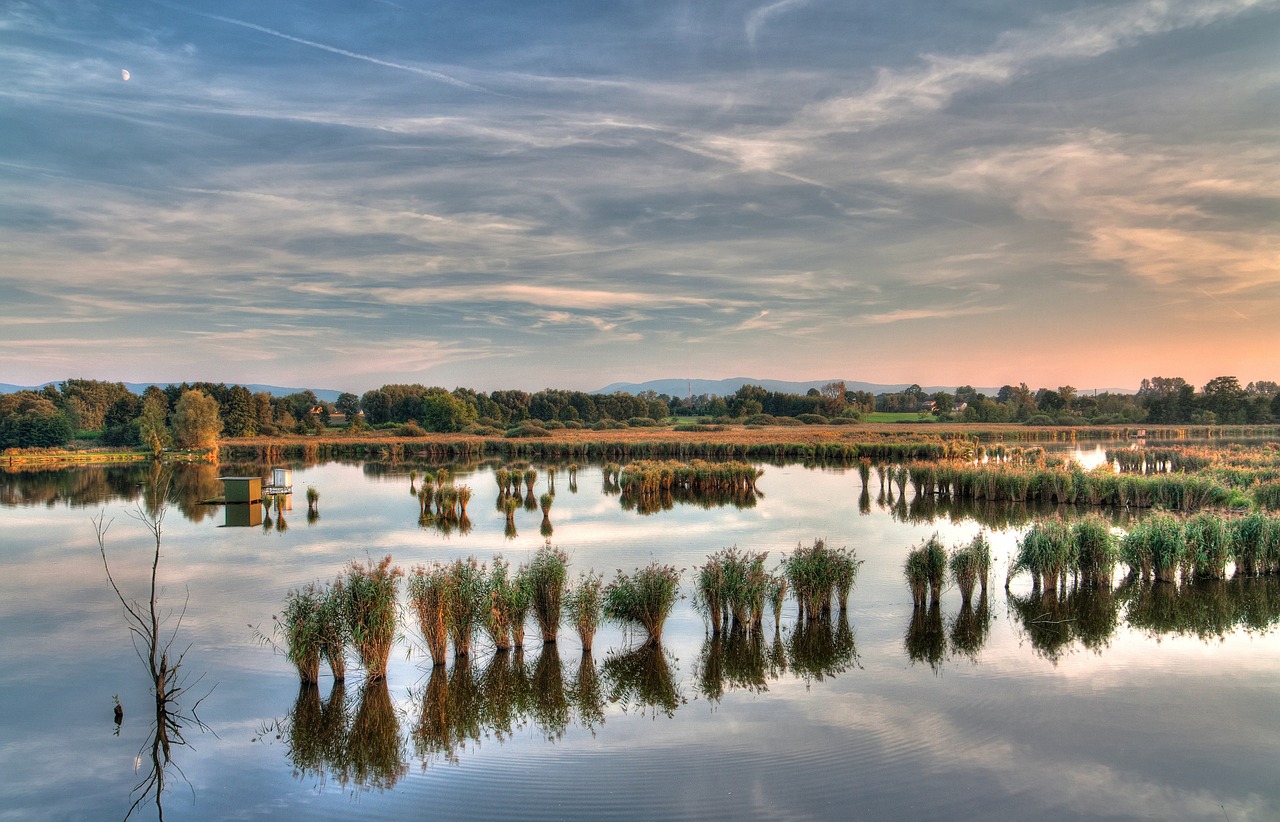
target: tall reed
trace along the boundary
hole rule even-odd
[[[567,574],[568,556],[564,551],[547,545],[540,549],[530,563],[527,576],[532,604],[532,611],[541,631],[543,643],[554,643],[557,638]]]
[[[322,645],[321,610],[322,594],[314,583],[308,583],[304,588],[288,591],[280,619],[286,645],[286,658],[295,665],[303,684],[313,684],[318,682]]]
[[[604,590],[603,614],[608,618],[621,623],[643,627],[647,634],[646,645],[655,646],[660,644],[663,627],[679,594],[680,571],[673,566],[661,565],[655,561],[631,574],[620,572]]]
[[[487,569],[472,556],[464,560],[459,558],[445,568],[445,582],[447,589],[448,625],[456,659],[470,655],[471,644],[477,624],[482,620],[487,605],[486,596]]]
[[[392,557],[388,555],[376,564],[371,560],[366,565],[354,560],[348,565],[345,586],[345,612],[353,645],[370,681],[385,678],[388,659],[397,626],[397,580],[404,574],[401,568],[392,565]]]
[[[594,636],[599,626],[602,614],[602,577],[594,572],[586,572],[579,575],[578,582],[569,589],[565,598],[564,608],[567,619],[579,636],[584,652],[591,652]]]
[[[438,562],[429,567],[416,566],[412,569],[408,582],[408,594],[411,607],[418,618],[419,629],[427,645],[434,667],[446,665],[449,627],[448,584],[446,568]]]

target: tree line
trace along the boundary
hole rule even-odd
[[[415,384],[388,384],[358,396],[344,392],[334,403],[324,402],[309,390],[278,397],[241,386],[201,382],[149,387],[139,396],[118,382],[76,379],[0,396],[0,448],[60,447],[77,438],[96,439],[105,445],[144,448],[158,453],[168,447],[209,448],[219,438],[321,432],[338,420],[347,428],[412,426],[414,431],[497,434],[517,426],[586,427],[653,426],[676,415],[723,423],[856,421],[873,412],[897,412],[962,422],[1071,425],[1132,423],[1222,425],[1265,424],[1280,421],[1280,385],[1270,380],[1242,384],[1235,376],[1221,376],[1198,389],[1181,377],[1144,379],[1137,393],[1080,393],[1070,385],[1032,390],[1024,383],[1003,386],[992,398],[967,385],[950,392],[927,393],[916,384],[898,392],[850,391],[838,380],[802,394],[770,391],[758,385],[745,385],[729,396],[706,395],[678,397],[653,392],[598,394],[555,389],[478,392],[469,388],[446,389]]]

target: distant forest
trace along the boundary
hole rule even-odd
[[[242,386],[199,382],[149,388],[139,396],[122,383],[77,379],[0,396],[0,448],[62,447],[77,439],[130,448],[209,447],[219,438],[319,433],[329,429],[394,428],[407,435],[435,432],[492,435],[536,435],[563,428],[652,427],[690,417],[706,423],[768,425],[839,424],[876,420],[878,414],[912,415],[921,420],[1042,425],[1169,424],[1234,425],[1280,422],[1280,384],[1267,380],[1242,385],[1235,376],[1220,376],[1198,389],[1180,377],[1144,379],[1137,393],[1080,394],[1071,386],[1031,389],[1025,384],[1003,386],[995,396],[987,396],[968,386],[929,394],[914,385],[900,392],[876,394],[847,390],[841,381],[799,394],[770,391],[750,384],[727,396],[706,395],[678,397],[653,392],[598,394],[551,389],[531,393],[517,390],[485,392],[401,384],[385,385],[358,396],[346,392],[330,404],[308,390],[278,397]]]

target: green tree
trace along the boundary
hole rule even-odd
[[[342,414],[348,418],[358,413],[360,409],[360,400],[355,394],[347,392],[343,392],[337,399],[334,404],[336,412]]]
[[[453,433],[461,430],[476,421],[477,417],[475,408],[465,401],[440,388],[432,388],[421,401],[421,415],[423,427],[430,431],[448,433]]]
[[[142,411],[135,422],[138,441],[143,445],[157,458],[172,444],[172,439],[167,423],[167,396],[157,389],[154,393],[149,389],[142,402]]]
[[[217,402],[202,391],[189,390],[182,394],[174,408],[172,420],[172,431],[174,439],[180,447],[185,448],[209,450],[216,447],[222,426]]]
[[[228,400],[222,411],[225,433],[229,436],[254,436],[257,432],[257,410],[253,396],[249,389],[237,384],[229,389]]]

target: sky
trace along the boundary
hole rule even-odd
[[[362,391],[388,383],[499,388],[594,390],[614,382],[670,378],[843,379],[890,383],[1136,388],[1144,376],[1280,380],[1280,0],[1166,0],[1159,2],[856,0],[538,2],[369,0],[128,2],[6,0],[0,21],[0,383],[33,384],[73,377],[141,382],[197,379]]]

